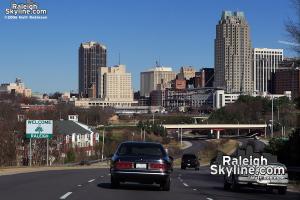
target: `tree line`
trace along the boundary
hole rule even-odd
[[[111,108],[101,108],[97,107],[88,109],[77,108],[71,105],[64,103],[54,104],[52,109],[48,109],[37,111],[26,111],[21,109],[21,104],[39,104],[41,103],[34,98],[27,98],[20,95],[4,94],[0,94],[0,166],[9,166],[28,163],[28,159],[26,157],[30,140],[25,138],[26,129],[25,124],[25,119],[53,120],[68,119],[68,115],[75,114],[79,115],[79,122],[92,126],[96,126],[100,124],[105,124],[114,113]],[[33,163],[37,165],[45,164],[46,160],[46,140],[40,139],[42,140],[33,140],[33,146],[34,150]],[[53,138],[49,143],[52,156],[59,158],[60,154],[57,150],[63,139],[61,135],[59,135],[54,126],[54,133]],[[24,116],[24,120],[23,120],[17,119],[19,115]]]

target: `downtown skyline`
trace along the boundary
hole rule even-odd
[[[0,22],[3,29],[3,35],[0,40],[3,45],[0,49],[1,55],[5,55],[0,60],[1,73],[0,78],[1,82],[10,82],[19,76],[33,91],[40,92],[70,91],[78,89],[78,46],[81,42],[90,41],[97,41],[107,46],[108,66],[112,66],[119,63],[119,53],[121,58],[121,64],[127,65],[127,70],[132,73],[134,91],[139,90],[140,77],[138,73],[154,66],[158,59],[163,66],[172,67],[177,73],[182,65],[190,65],[195,67],[198,72],[201,67],[214,67],[214,49],[215,27],[223,10],[240,10],[244,12],[249,24],[252,47],[263,48],[283,48],[286,56],[295,56],[289,49],[289,46],[278,43],[279,39],[288,41],[284,28],[284,20],[294,15],[288,1],[278,1],[271,9],[266,7],[272,1],[265,1],[259,4],[259,0],[245,3],[230,1],[218,1],[219,5],[212,5],[214,3],[199,3],[191,0],[188,4],[181,1],[175,1],[171,4],[159,1],[143,3],[131,0],[126,7],[127,11],[122,10],[125,3],[118,1],[111,3],[104,1],[98,3],[112,12],[105,11],[106,16],[101,17],[101,12],[97,13],[93,8],[81,12],[84,17],[77,13],[64,14],[63,10],[67,5],[63,2],[60,7],[47,2],[39,2],[49,10],[49,19],[40,21],[8,21],[1,18]],[[94,24],[88,21],[89,17]],[[81,7],[86,8],[86,3]],[[95,23],[96,18],[100,20]],[[71,18],[75,21],[70,22]],[[16,33],[17,29],[21,32]]]

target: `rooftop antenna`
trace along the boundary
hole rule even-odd
[[[158,59],[158,63],[160,67],[161,65],[160,60],[160,56]]]
[[[119,51],[118,58],[118,62],[120,66],[120,53]]]

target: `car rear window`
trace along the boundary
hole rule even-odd
[[[187,155],[183,155],[183,159],[196,159],[196,156],[191,154],[185,154]]]
[[[121,145],[118,150],[118,155],[123,156],[127,155],[130,156],[163,156],[166,154],[164,150],[161,145],[153,144],[121,144]]]

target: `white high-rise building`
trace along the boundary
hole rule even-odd
[[[98,86],[99,90],[97,91],[98,93],[98,97],[104,100],[111,101],[133,101],[133,93],[131,77],[131,73],[127,73],[125,65],[115,65],[117,66],[109,67],[99,67],[98,70]]]
[[[270,91],[271,87],[270,83],[269,82],[271,78],[273,72],[275,72],[278,68],[279,63],[283,60],[283,49],[278,49],[258,48],[254,48],[253,50],[253,54],[254,86],[254,90],[257,92],[266,92]]]
[[[170,84],[170,82],[176,78],[176,73],[171,70],[173,69],[169,67],[157,66],[156,67],[147,71],[143,72],[141,72],[140,83],[140,96],[142,96],[149,97],[151,92],[152,91],[158,89],[158,86]]]

